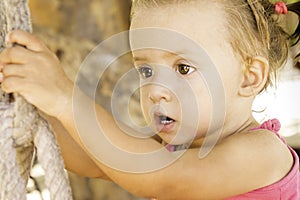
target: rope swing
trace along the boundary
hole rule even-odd
[[[0,88],[0,200],[26,200],[26,187],[35,150],[40,164],[45,172],[45,184],[49,191],[52,200],[71,200],[72,196],[67,175],[64,169],[64,164],[54,135],[46,120],[41,117],[35,107],[29,104],[20,96],[16,94],[6,94]],[[32,32],[29,9],[27,4],[27,0],[0,0],[0,52],[5,48],[5,38],[6,34],[15,29],[19,29]]]

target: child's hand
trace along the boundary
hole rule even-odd
[[[29,102],[33,104],[41,110],[49,115],[57,117],[64,112],[65,105],[71,104],[73,83],[68,79],[60,65],[58,58],[39,40],[34,36],[27,32],[17,30],[11,32],[6,39],[6,42],[12,44],[18,44],[4,50],[0,54],[0,80],[2,83],[2,89],[8,93],[18,93],[24,97]]]

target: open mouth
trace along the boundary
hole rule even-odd
[[[175,120],[167,116],[161,115],[159,117],[158,115],[159,123],[159,124],[166,125],[170,124],[174,122],[175,122]]]
[[[174,126],[176,122],[176,120],[172,118],[167,116],[160,113],[157,113],[155,114],[156,128],[158,132],[168,132],[172,131],[172,129]]]

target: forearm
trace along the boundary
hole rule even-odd
[[[71,101],[67,108],[65,106],[65,111],[62,116],[60,115],[59,119],[72,137],[91,157],[95,162],[112,180],[132,193],[136,194],[140,196],[150,196],[150,194],[155,195],[155,187],[152,185],[160,179],[155,179],[160,176],[159,173],[151,174],[142,174],[126,173],[119,170],[115,170],[113,166],[109,167],[94,157],[91,153],[89,147],[84,144],[81,137],[78,133],[74,118],[72,104]],[[115,146],[117,146],[122,149],[129,152],[142,153],[151,152],[162,148],[162,145],[156,141],[152,139],[138,139],[130,136],[126,134],[119,129],[111,115],[105,110],[101,106],[96,106],[96,113],[99,120],[99,124],[102,128],[109,140],[113,142]],[[81,116],[82,120],[79,122],[87,125],[82,129],[85,132],[80,132],[80,134],[84,134],[89,131],[91,124],[91,120],[86,117],[88,116]],[[82,94],[82,99],[76,99],[80,102],[89,103],[94,103],[89,98]],[[105,148],[103,153],[109,156],[111,152]],[[76,109],[81,109],[85,110],[87,106],[81,106]],[[123,158],[113,157],[115,160],[121,159]],[[100,133],[94,132],[95,135]],[[138,163],[131,163],[134,164],[140,164]],[[100,144],[98,148],[101,148]]]
[[[101,178],[109,180],[109,179],[94,162],[80,146],[81,145],[77,144],[60,122],[56,119],[52,117],[44,115],[43,116],[51,125],[56,136],[56,138],[60,147],[61,153],[64,160],[65,165],[66,169],[75,173],[82,176],[94,178]]]
[[[62,112],[57,116],[55,116],[62,124],[76,142],[85,150],[87,150],[82,140],[82,136],[86,135],[86,132],[93,132],[94,136],[99,135],[98,129],[93,129],[93,122],[98,123],[97,126],[101,127],[102,131],[107,138],[115,145],[125,150],[132,152],[139,153],[148,152],[160,149],[163,146],[151,138],[145,139],[140,139],[130,136],[123,132],[120,128],[116,123],[113,117],[102,107],[97,104],[91,99],[83,93],[78,89],[76,89],[75,95],[72,90],[68,92],[63,99],[67,99],[64,104],[61,108]],[[95,113],[96,120],[95,118],[94,122],[90,115],[91,112]],[[87,111],[92,108],[94,110]],[[81,123],[81,126],[77,125]],[[79,131],[76,129],[81,129]]]
[[[200,173],[205,172],[211,167],[211,163],[217,163],[214,161],[201,161],[198,159],[198,150],[194,149],[188,150],[183,156],[176,160],[176,153],[170,153],[159,143],[151,138],[147,139],[139,139],[128,135],[121,130],[115,122],[112,116],[100,106],[95,106],[94,114],[96,112],[97,121],[102,131],[110,141],[112,145],[117,147],[128,153],[145,155],[147,158],[147,153],[155,152],[159,150],[163,151],[165,157],[151,157],[152,161],[144,159],[142,164],[139,160],[127,160],[119,154],[115,154],[101,145],[103,141],[97,140],[97,135],[101,134],[98,130],[92,128],[92,121],[89,117],[81,115],[77,121],[75,120],[73,110],[71,102],[59,119],[74,139],[91,157],[99,168],[115,182],[130,192],[139,196],[148,197],[156,197],[160,199],[186,199],[205,197],[210,197],[210,194],[214,194],[217,187],[213,187],[214,191],[208,189],[204,187],[203,183],[214,179],[209,173]],[[97,154],[102,154],[120,163],[122,162],[127,166],[142,165],[146,166],[150,165],[152,166],[165,160],[169,163],[166,165],[162,165],[149,171],[144,170],[144,173],[134,173],[131,171],[127,173],[125,169],[119,169],[118,167],[110,165],[100,159],[96,159],[97,155],[91,150],[93,148],[82,141],[82,137],[86,137],[91,131],[95,135],[90,139],[96,146],[92,147],[97,149]],[[76,100],[84,104],[75,109],[82,109],[83,112],[79,112],[74,114],[83,113],[89,106],[85,104],[93,104],[95,103],[83,94]],[[216,176],[218,173],[212,169],[212,173],[214,173],[217,180],[220,178]],[[82,127],[77,131],[79,121]],[[193,183],[202,183],[197,185]],[[185,194],[187,190],[189,193]],[[198,161],[194,163],[197,159]]]

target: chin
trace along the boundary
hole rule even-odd
[[[191,140],[193,139],[188,138],[176,137],[176,135],[170,136],[172,135],[168,135],[165,133],[160,133],[158,134],[165,143],[173,145],[180,145],[185,144],[192,143]]]

